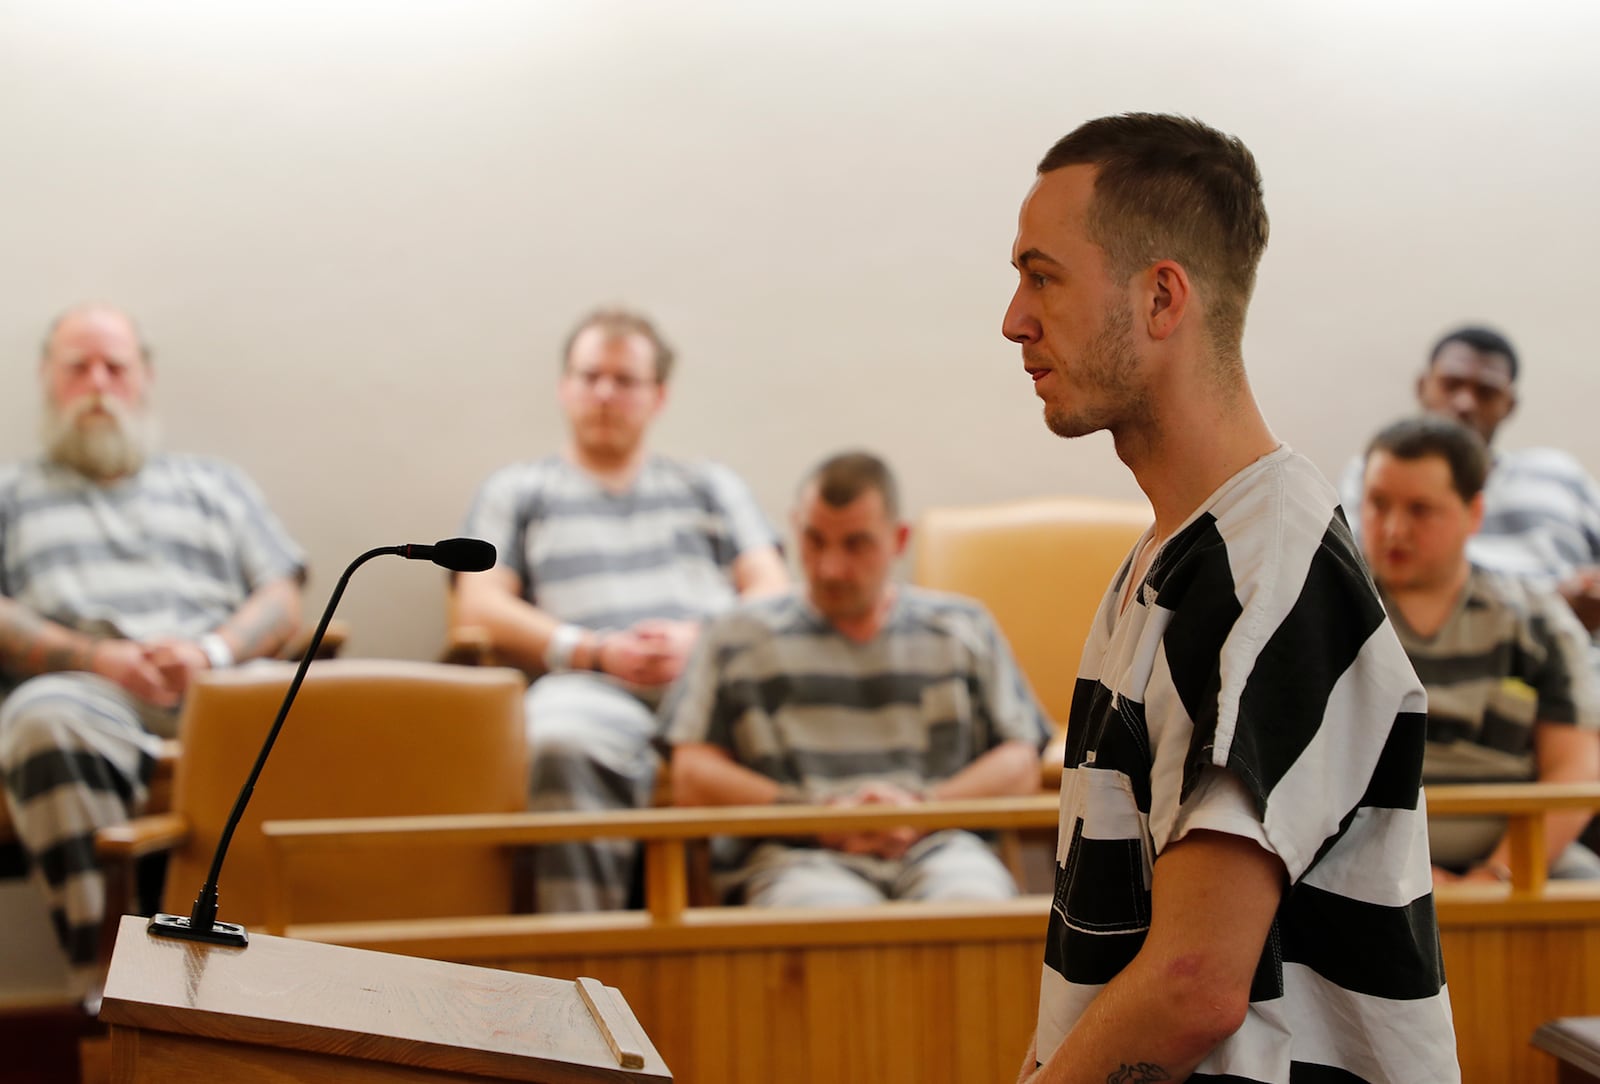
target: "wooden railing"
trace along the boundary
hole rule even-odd
[[[994,904],[897,903],[831,910],[688,906],[683,847],[701,837],[799,835],[911,825],[1053,832],[1059,815],[1054,795],[1027,798],[932,804],[911,809],[802,807],[646,810],[612,815],[562,814],[287,822],[266,824],[277,868],[275,895],[283,896],[284,872],[300,855],[350,848],[406,848],[447,838],[515,846],[578,838],[633,838],[646,847],[647,911],[573,915],[507,915],[407,922],[294,925],[289,898],[273,904],[274,928],[300,937],[566,977],[590,973],[623,991],[681,1082],[803,1080],[951,1081],[1008,1078],[1031,1030],[1050,897],[1040,894]],[[1512,839],[1511,883],[1441,885],[1434,896],[1466,1084],[1512,1081],[1555,1082],[1555,1062],[1527,1044],[1536,1027],[1554,1017],[1600,1014],[1600,882],[1547,882],[1542,861],[1546,813],[1600,807],[1600,785],[1436,786],[1427,795],[1430,816],[1506,815]]]
[[[930,803],[911,807],[865,806],[772,806],[651,809],[595,813],[560,813],[276,821],[263,824],[269,851],[268,932],[283,932],[291,923],[292,903],[286,890],[288,865],[302,855],[379,848],[402,850],[424,844],[501,845],[512,847],[564,841],[622,838],[640,841],[645,849],[645,906],[653,922],[668,924],[681,921],[689,907],[686,849],[689,842],[715,837],[805,837],[834,832],[863,831],[903,826],[929,831],[948,828],[999,830],[1055,827],[1058,820],[1058,798],[1042,794],[1033,796]]]

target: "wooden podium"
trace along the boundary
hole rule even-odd
[[[99,1018],[110,1025],[112,1080],[118,1084],[317,1081],[434,1083],[443,1082],[523,1081],[550,1084],[671,1080],[671,1075],[619,992],[588,978],[573,982],[255,934],[244,949],[152,937],[143,918],[122,917]]]

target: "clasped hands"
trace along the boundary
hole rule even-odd
[[[622,630],[603,634],[596,648],[597,669],[635,685],[644,686],[665,685],[676,679],[681,672],[693,647],[699,626],[692,622],[651,618]]]
[[[197,642],[176,638],[160,638],[142,642],[123,639],[102,639],[95,642],[91,655],[91,671],[111,681],[136,697],[158,707],[173,708],[177,706],[198,674],[210,668],[210,661]]]
[[[882,830],[832,833],[818,835],[818,844],[847,854],[870,855],[891,860],[899,859],[925,834],[921,830],[901,826]],[[871,780],[850,793],[829,798],[824,804],[831,806],[859,806],[876,805],[913,806],[923,802],[921,796],[889,782]]]

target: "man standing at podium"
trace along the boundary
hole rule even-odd
[[[1135,113],[1087,122],[1048,151],[1022,207],[1011,260],[1021,280],[1003,320],[1053,432],[1068,438],[1105,430],[1154,508],[1155,521],[1112,582],[1085,647],[1069,718],[1056,875],[1034,1043],[1020,1072],[1025,1081],[1157,1081],[1198,1077],[1279,1084],[1310,1079],[1418,1084],[1459,1079],[1434,914],[1420,778],[1426,702],[1324,478],[1272,434],[1252,397],[1241,358],[1245,313],[1269,230],[1256,163],[1242,143],[1188,118]]]
[[[96,828],[124,820],[143,804],[159,738],[175,735],[177,707],[198,673],[275,652],[298,627],[304,559],[252,482],[234,467],[213,459],[156,453],[150,355],[130,317],[110,307],[85,304],[62,315],[46,334],[40,371],[45,397],[43,456],[0,469],[0,668],[0,778],[17,834],[44,886],[59,937],[82,979],[92,978],[104,905],[103,881],[93,855]]]

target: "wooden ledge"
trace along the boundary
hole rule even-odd
[[[1019,797],[932,802],[910,807],[793,805],[673,808],[591,812],[447,815],[420,817],[316,819],[265,822],[261,828],[272,844],[287,853],[342,849],[356,842],[365,847],[412,847],[423,844],[492,845],[522,845],[579,839],[688,840],[717,836],[744,837],[803,836],[833,832],[906,826],[926,830],[949,828],[992,829],[1056,826],[1059,818],[1059,799],[1052,794]]]
[[[835,947],[858,945],[980,943],[1003,939],[1040,945],[1048,922],[1050,896],[1032,895],[997,901],[947,903],[927,902],[888,902],[867,907],[805,909],[745,907],[688,908],[673,924],[656,923],[647,912],[494,916],[455,919],[291,925],[286,932],[291,938],[370,948],[407,955],[464,961],[588,954],[656,955],[728,948]]]

